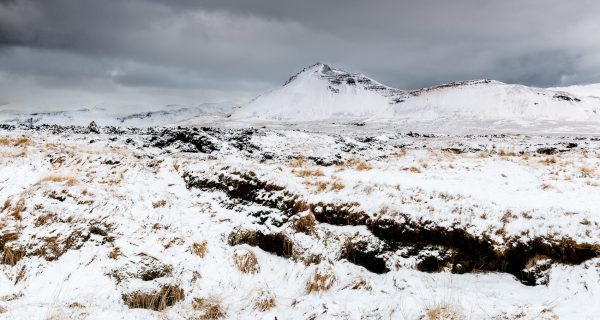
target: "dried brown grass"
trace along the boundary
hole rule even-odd
[[[329,290],[333,286],[336,281],[336,277],[331,268],[318,267],[311,276],[306,283],[306,293],[325,291]]]
[[[292,172],[294,174],[301,177],[321,177],[325,175],[320,169],[313,169],[303,168],[299,170],[297,170],[293,169]]]
[[[364,171],[371,170],[373,167],[369,164],[366,162],[361,162],[363,161],[356,163],[354,166],[355,169],[359,171]]]
[[[4,201],[3,205],[0,209],[0,212],[3,212],[11,207],[11,203],[10,199],[8,199]]]
[[[78,180],[74,177],[72,176],[52,175],[51,176],[47,176],[41,179],[38,183],[50,182],[59,183],[64,183],[69,186],[73,186],[77,184]]]
[[[418,167],[412,166],[406,169],[404,169],[412,173],[421,173],[421,171]]]
[[[501,149],[500,151],[499,149],[498,155],[502,157],[511,157],[518,156],[518,154],[516,152],[512,151],[508,151]]]
[[[201,319],[206,320],[220,319],[226,316],[226,314],[222,307],[217,298],[213,297],[209,298],[194,298],[192,303],[192,307],[196,310],[201,310],[203,313]]]
[[[257,260],[256,256],[253,251],[246,249],[238,249],[234,252],[233,259],[234,263],[237,268],[243,273],[252,273],[250,274],[256,273],[260,271],[260,267]]]
[[[12,217],[16,220],[22,220],[22,212],[26,209],[25,204],[25,200],[26,199],[23,198],[19,199],[12,209],[11,214]]]
[[[195,242],[191,244],[190,250],[193,254],[198,256],[200,257],[204,257],[207,251],[207,246],[208,242],[205,240],[200,242]]]
[[[547,165],[556,164],[557,162],[556,158],[554,157],[546,157],[546,158],[540,161],[542,163]]]
[[[276,306],[276,302],[275,295],[271,292],[267,290],[263,289],[258,291],[254,299],[253,308],[256,310],[263,312],[267,311],[275,307]]]
[[[152,203],[153,208],[158,208],[163,207],[167,204],[166,200],[163,199]]]
[[[125,304],[130,308],[140,308],[161,311],[167,307],[173,305],[179,301],[183,300],[185,296],[183,289],[176,285],[164,285],[159,290],[152,292],[135,292],[127,294],[123,294],[122,298]]]
[[[46,214],[40,216],[35,220],[34,225],[35,227],[39,227],[44,225],[48,223],[50,221],[55,219],[57,215],[53,214]]]
[[[372,287],[370,283],[365,279],[364,278],[360,278],[353,281],[347,285],[342,288],[345,290],[359,290],[372,291]]]
[[[108,256],[109,258],[114,260],[118,258],[118,257],[122,255],[121,249],[119,247],[115,247],[109,252]]]
[[[0,146],[7,146],[11,144],[11,139],[7,137],[0,137]]]
[[[331,190],[337,191],[341,190],[345,188],[345,185],[338,181],[333,181],[330,186]]]
[[[25,255],[25,252],[17,250],[14,250],[10,248],[5,246],[2,253],[2,258],[0,261],[0,263],[12,266],[16,265]]]
[[[32,145],[33,143],[33,142],[29,137],[24,136],[17,138],[14,142],[14,146],[23,146]]]
[[[465,320],[466,316],[462,313],[460,308],[447,304],[439,304],[435,306],[425,310],[426,319],[431,320]]]
[[[301,167],[305,165],[306,161],[303,157],[299,157],[290,162],[290,166],[296,168]]]
[[[579,172],[582,178],[583,177],[588,177],[586,178],[592,177],[595,173],[595,169],[587,166],[583,166],[579,168]]]
[[[314,233],[316,222],[315,216],[311,213],[300,217],[294,221],[293,222],[291,226],[296,231],[301,232],[305,234],[310,235]]]
[[[543,190],[547,190],[552,188],[552,185],[547,183],[542,183],[540,186],[541,189]]]

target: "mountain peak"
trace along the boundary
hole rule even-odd
[[[334,71],[333,70],[329,65],[319,62],[304,68],[299,72],[289,78],[284,84],[284,86],[285,86],[292,82],[300,75],[305,73],[326,74],[330,74]]]
[[[318,62],[314,64],[305,69],[306,70],[313,70],[316,72],[322,73],[326,74],[331,72],[332,70],[332,69],[329,65],[322,63]]]

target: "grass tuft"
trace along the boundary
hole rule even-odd
[[[196,242],[191,244],[190,250],[192,253],[200,257],[204,257],[206,253],[207,249],[207,241],[203,241],[199,242]]]
[[[259,272],[260,270],[256,256],[253,251],[246,249],[238,249],[234,252],[233,259],[234,263],[238,269],[243,273],[251,273],[251,274]]]
[[[276,305],[275,295],[271,292],[267,290],[262,289],[257,292],[255,299],[254,297],[253,309],[263,312],[264,312],[271,309],[275,307]]]
[[[226,314],[219,302],[217,298],[212,297],[210,298],[194,298],[192,304],[193,309],[204,311],[201,318],[203,320],[210,320],[223,318]]]
[[[314,233],[316,222],[315,216],[311,213],[300,217],[292,223],[292,228],[296,231],[309,235]]]
[[[336,277],[331,268],[318,267],[311,276],[308,280],[306,284],[306,293],[325,291],[329,290],[333,285],[336,281]]]
[[[425,310],[426,318],[429,320],[465,320],[466,316],[461,312],[460,308],[447,304],[440,304],[433,307],[429,308]]]
[[[125,304],[130,308],[140,308],[161,311],[167,307],[173,305],[179,301],[183,300],[185,296],[183,289],[176,285],[164,285],[159,290],[152,292],[135,292],[127,294],[123,294],[122,298]]]

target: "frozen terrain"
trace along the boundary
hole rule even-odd
[[[110,114],[101,109],[32,113],[3,112],[0,116],[0,319],[598,319],[600,293],[600,96],[597,85],[541,89],[486,80],[456,82],[417,90],[400,90],[363,76],[318,63],[291,77],[284,85],[237,108],[229,103],[170,108],[134,114]]]
[[[84,127],[34,126],[4,126],[0,132],[0,319],[16,319],[350,319],[595,319],[600,310],[599,212],[600,140],[588,137],[553,137],[510,135],[423,135],[399,132],[374,135],[362,133],[343,134],[264,129],[122,129],[102,126],[97,134]]]

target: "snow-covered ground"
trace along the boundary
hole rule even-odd
[[[48,127],[31,129],[5,127],[0,134],[0,318],[7,319],[275,319],[540,319],[595,319],[600,312],[600,260],[598,256],[600,212],[600,140],[592,137],[550,137],[515,135],[454,135],[428,136],[390,131],[373,133],[355,126],[353,131],[309,132],[288,129],[164,129],[122,130],[101,127],[102,134],[89,133],[85,128]]]

